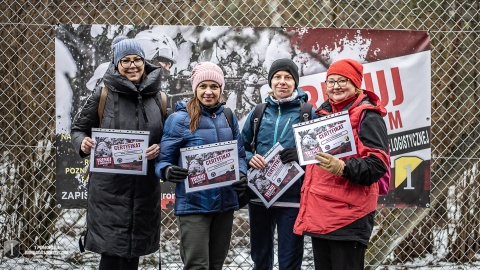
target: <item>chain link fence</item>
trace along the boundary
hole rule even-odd
[[[376,220],[376,227],[367,255],[366,264],[368,269],[431,269],[476,269],[480,267],[480,176],[479,172],[480,132],[480,75],[480,4],[478,0],[374,1],[169,1],[154,0],[150,1],[111,0],[107,1],[10,0],[0,2],[0,56],[1,62],[0,91],[0,242],[1,246],[0,269],[95,269],[100,256],[90,253],[79,253],[77,245],[78,234],[85,228],[85,210],[60,210],[55,201],[55,69],[54,43],[55,31],[58,24],[173,25],[252,26],[268,27],[277,26],[302,27],[428,30],[431,36],[432,123],[431,132],[432,160],[430,208],[379,209]],[[161,253],[141,257],[141,269],[157,269],[160,263],[163,269],[180,269],[177,232],[174,215],[164,210],[162,217]],[[250,269],[248,234],[248,213],[243,209],[236,213],[231,247],[224,269]],[[305,246],[304,269],[313,269],[311,246],[308,238]]]

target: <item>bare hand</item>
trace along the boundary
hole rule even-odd
[[[154,144],[147,148],[146,152],[146,156],[147,160],[151,160],[157,158],[160,152],[160,148],[158,144]]]
[[[257,154],[255,154],[252,158],[249,163],[250,166],[256,169],[260,169],[265,168],[266,164],[265,160],[261,155]]]
[[[91,150],[93,147],[95,143],[94,140],[89,137],[85,137],[82,142],[81,147],[81,151],[85,153],[86,154],[90,154]]]

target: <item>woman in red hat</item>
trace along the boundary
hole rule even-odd
[[[328,99],[317,109],[316,113],[320,117],[343,111],[348,111],[352,126],[353,134],[357,149],[357,154],[339,159],[327,153],[320,153],[315,157],[320,163],[307,165],[301,195],[300,210],[295,223],[294,231],[297,235],[311,235],[314,257],[315,269],[333,269],[337,270],[348,269],[363,269],[365,252],[373,229],[375,212],[379,193],[378,180],[388,174],[390,168],[387,131],[385,122],[382,117],[386,115],[386,109],[380,105],[379,99],[373,92],[360,89],[363,75],[363,66],[355,60],[345,59],[333,63],[328,70],[326,83]]]

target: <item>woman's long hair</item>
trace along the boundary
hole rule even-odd
[[[194,133],[197,129],[199,124],[201,113],[201,104],[199,100],[195,95],[194,97],[189,100],[186,107],[187,107],[187,113],[188,113],[190,117],[190,121],[189,126],[191,133]]]
[[[199,121],[200,123],[201,111],[202,109],[201,104],[199,100],[196,96],[196,94],[187,102],[186,109],[187,107],[187,112],[190,116],[190,120],[189,127],[192,134],[198,129]],[[224,102],[224,98],[222,94],[220,94],[219,102]]]

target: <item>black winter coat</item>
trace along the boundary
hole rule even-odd
[[[88,185],[88,197],[86,249],[97,253],[127,258],[140,256],[155,252],[159,249],[160,229],[160,182],[154,171],[154,160],[149,160],[148,165],[147,176],[104,173],[92,173]],[[104,82],[109,90],[103,114],[102,128],[115,129],[150,131],[149,144],[159,144],[162,136],[163,125],[161,111],[155,99],[160,89],[161,68],[145,63],[145,76],[140,86],[136,86],[116,70],[112,63],[104,76]],[[82,157],[88,156],[79,149],[83,139],[87,136],[91,137],[91,128],[99,126],[98,107],[102,87],[97,87],[80,112],[72,128],[72,144]]]

